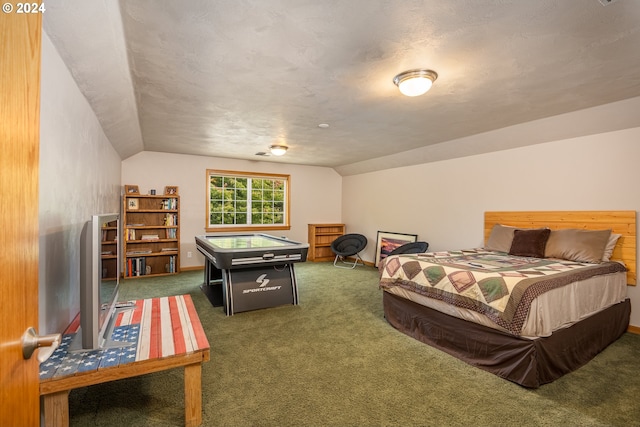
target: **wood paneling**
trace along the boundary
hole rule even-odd
[[[508,211],[501,212],[485,212],[484,233],[484,238],[486,242],[494,225],[498,224],[526,228],[532,228],[547,227],[551,229],[562,229],[571,228],[591,230],[611,229],[613,233],[622,235],[618,241],[611,259],[615,261],[622,261],[628,269],[627,280],[629,285],[636,285],[637,264],[636,255],[636,211],[630,211]]]

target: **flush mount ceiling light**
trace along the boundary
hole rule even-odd
[[[435,71],[424,69],[414,69],[401,73],[394,77],[393,81],[398,87],[401,93],[407,96],[418,96],[427,92],[431,87],[433,83],[438,77],[437,73]]]
[[[269,147],[271,154],[272,154],[276,156],[280,156],[284,155],[287,151],[288,147],[284,145],[272,145]]]

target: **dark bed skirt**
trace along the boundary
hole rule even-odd
[[[439,349],[472,365],[528,388],[537,388],[581,367],[618,338],[626,331],[629,323],[631,306],[628,299],[591,316],[572,326],[555,332],[549,337],[532,340],[522,338],[444,314],[411,301],[383,291],[383,302],[385,317],[390,324],[400,331],[422,342]]]

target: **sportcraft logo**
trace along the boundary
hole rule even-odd
[[[256,279],[256,283],[260,283],[260,287],[265,287],[270,281],[267,277],[266,279],[267,274],[262,274]]]
[[[267,274],[263,274],[257,277],[256,282],[260,286],[256,288],[247,289],[243,290],[243,294],[268,291],[273,291],[281,289],[281,286],[275,286],[267,287],[267,285],[271,280],[267,278]]]

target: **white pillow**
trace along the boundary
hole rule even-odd
[[[621,234],[619,234],[611,233],[608,241],[605,247],[605,248],[602,260],[604,262],[609,262],[615,247],[618,240],[621,236]]]

